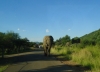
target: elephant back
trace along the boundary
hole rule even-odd
[[[53,37],[51,36],[45,36],[43,40],[43,46],[51,46],[53,42]]]

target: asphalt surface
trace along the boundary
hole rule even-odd
[[[66,65],[62,63],[58,60],[52,55],[49,57],[44,56],[43,54],[43,50],[41,49],[35,49],[34,51],[30,52],[22,53],[18,54],[10,55],[8,57],[13,59],[13,60],[12,64],[8,66],[8,68],[3,72],[84,72],[82,71],[76,71],[72,66]]]

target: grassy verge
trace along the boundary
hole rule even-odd
[[[9,66],[7,65],[3,65],[5,66],[0,66],[0,72],[2,72]]]
[[[84,48],[74,47],[69,47],[71,48],[65,47],[56,47],[52,48],[51,53],[61,55],[67,58],[68,59],[69,59],[79,64],[81,64],[81,65],[90,69],[94,72],[100,72],[100,51],[99,53],[100,49],[99,46],[88,46]]]

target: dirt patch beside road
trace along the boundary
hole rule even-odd
[[[92,72],[91,70],[86,67],[82,67],[84,66],[77,64],[79,63],[74,62],[71,60],[66,59],[64,56],[54,55],[56,59],[60,61],[62,63],[66,65],[67,65],[71,66],[74,70],[79,71]]]

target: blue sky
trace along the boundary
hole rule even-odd
[[[31,41],[43,41],[43,37],[46,35],[52,35],[54,38],[54,40],[58,39],[63,36],[68,35],[72,38],[77,36],[79,37],[91,32],[99,29],[100,27],[100,1],[98,0],[0,0],[0,31],[2,32],[13,31],[20,34],[19,35],[23,38],[26,37]]]

